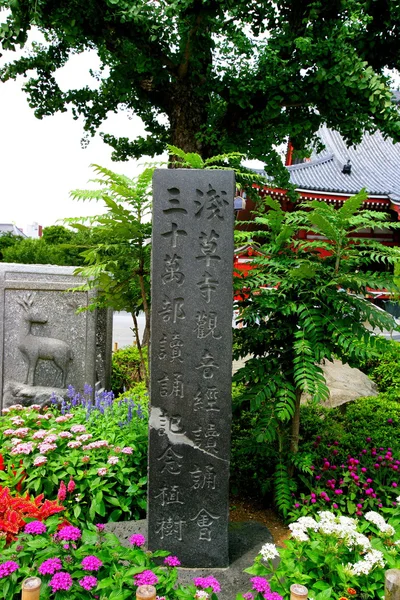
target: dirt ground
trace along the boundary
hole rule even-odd
[[[289,530],[274,510],[270,508],[264,508],[259,501],[250,498],[248,499],[233,497],[230,501],[230,520],[234,522],[249,521],[253,520],[263,523],[269,530],[276,545],[282,546],[284,542],[289,536]]]

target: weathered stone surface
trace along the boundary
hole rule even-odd
[[[25,265],[0,263],[0,406],[17,402],[27,405],[46,403],[55,389],[60,397],[70,383],[77,389],[82,389],[85,383],[105,387],[109,384],[112,326],[111,315],[103,314],[101,318],[97,312],[76,313],[77,308],[88,305],[91,292],[73,292],[68,290],[81,284],[82,280],[73,276],[74,267],[62,267],[43,265]]]
[[[378,389],[375,383],[366,376],[363,372],[337,360],[331,361],[326,360],[325,364],[321,365],[330,394],[329,399],[322,405],[328,408],[332,408],[346,403],[361,397],[374,396],[378,396]],[[302,401],[306,401],[305,397]]]
[[[152,268],[151,410],[149,433],[149,490],[148,503],[149,547],[153,549],[162,547],[177,555],[185,567],[224,567],[228,565],[228,492],[231,412],[233,216],[234,172],[185,170],[156,170],[154,177]]]

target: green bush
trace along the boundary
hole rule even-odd
[[[111,387],[115,394],[120,394],[133,387],[139,382],[143,381],[143,375],[141,371],[140,356],[137,347],[133,346],[131,346],[118,350],[113,353],[112,362]],[[142,349],[146,362],[148,358],[147,346]]]
[[[393,400],[384,393],[376,397],[361,398],[345,406],[332,409],[325,409],[320,406],[304,406],[301,410],[301,453],[312,452],[316,459],[322,459],[328,445],[335,441],[339,442],[338,449],[337,462],[346,460],[349,454],[354,456],[360,453],[365,447],[367,437],[371,439],[371,443],[377,447],[391,447],[395,455],[400,453],[400,437],[398,433],[400,422],[400,403]],[[318,435],[318,447],[314,446]]]

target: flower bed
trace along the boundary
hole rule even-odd
[[[112,395],[106,393],[95,396],[93,403],[90,398],[90,389],[82,396],[70,388],[70,400],[59,408],[55,405],[42,411],[39,406],[24,407],[17,405],[4,410],[0,425],[2,468],[0,472],[0,484],[32,494],[44,493],[48,499],[62,501],[66,509],[66,518],[77,523],[91,522],[97,517],[110,521],[141,517],[146,507],[147,433],[147,406],[135,398],[125,398],[121,401],[113,401]]]

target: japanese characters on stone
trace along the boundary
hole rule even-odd
[[[148,519],[150,547],[161,547],[177,554],[184,566],[227,566],[228,487],[231,405],[231,354],[234,172],[220,171],[158,170],[154,177],[154,204],[152,260],[151,407],[149,439],[149,488]]]

